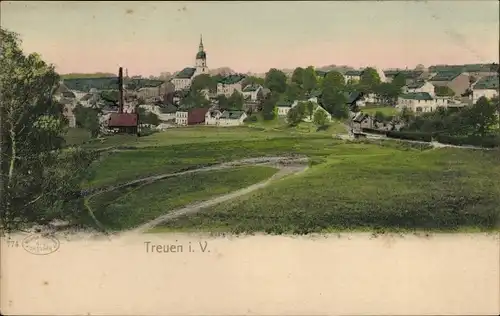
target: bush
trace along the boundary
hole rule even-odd
[[[257,116],[255,115],[251,115],[244,119],[244,122],[248,123],[251,122],[257,122],[258,120]]]
[[[411,140],[420,141],[431,142],[433,137],[433,133],[412,132],[390,131],[386,133],[386,137],[394,138]]]
[[[500,137],[496,136],[479,137],[477,136],[460,136],[440,135],[436,135],[436,140],[441,143],[445,144],[449,144],[459,146],[468,146],[466,145],[481,147],[489,148],[500,147]]]

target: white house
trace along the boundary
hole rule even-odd
[[[407,84],[404,88],[405,93],[419,93],[419,92],[423,93],[427,93],[432,96],[434,97],[435,95],[435,91],[434,93],[435,86],[431,83],[427,81],[416,81],[418,82]]]
[[[344,76],[346,82],[356,82],[360,80],[363,71],[361,70],[350,70],[345,73]]]
[[[398,103],[395,107],[399,109],[407,108],[411,110],[416,113],[431,112],[437,109],[437,107],[447,107],[449,98],[436,98],[432,97],[429,93],[423,92],[418,92],[416,93],[409,93],[401,95],[398,99]]]
[[[208,111],[205,116],[205,125],[222,126],[236,126],[243,125],[244,121],[247,116],[244,111],[236,110],[228,110],[221,112],[217,110]]]
[[[175,114],[175,124],[183,126],[187,126],[188,124],[188,111],[177,111]]]
[[[247,85],[242,91],[243,95],[245,99],[249,99],[252,101],[256,101],[258,97],[259,92],[261,92],[263,88],[261,85],[251,84],[252,85]]]
[[[497,75],[495,76],[488,76],[481,79],[473,85],[472,90],[472,102],[475,104],[479,98],[483,97],[483,96],[489,99],[499,95],[499,76]]]
[[[244,75],[240,75],[236,74],[237,75],[231,75],[224,77],[218,82],[217,87],[217,95],[224,95],[228,97],[232,95],[234,91],[239,91],[237,92],[242,93],[242,84],[245,77]]]
[[[292,107],[292,104],[291,104],[287,102],[281,102],[283,103],[279,103],[276,105],[278,113],[278,116],[282,117],[286,117],[288,114],[288,113]]]

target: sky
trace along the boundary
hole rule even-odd
[[[381,68],[413,68],[417,65],[480,63],[499,62],[499,2],[495,0],[473,1],[264,1],[260,2],[242,1],[157,2],[153,1],[128,2],[86,1],[71,2],[27,1],[1,1],[1,27],[19,33],[25,53],[38,52],[45,61],[55,65],[59,73],[117,72],[119,66],[127,68],[130,75],[157,75],[163,72],[174,72],[193,65],[202,33],[209,68],[229,67],[238,72],[265,72],[272,68],[318,67],[332,64],[359,67],[375,66]]]

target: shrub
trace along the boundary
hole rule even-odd
[[[386,133],[387,137],[394,138],[411,140],[420,141],[431,142],[433,137],[432,133],[413,132],[405,131],[407,132],[395,131],[390,131]]]
[[[257,122],[258,120],[257,116],[255,115],[251,115],[244,119],[244,122],[248,123],[249,122]]]
[[[500,137],[496,136],[488,136],[484,137],[474,136],[460,136],[440,135],[436,135],[436,140],[441,143],[445,144],[449,144],[459,146],[466,146],[466,145],[489,148],[500,147]]]

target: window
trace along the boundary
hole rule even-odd
[[[422,107],[417,107],[416,110],[416,112],[422,112]]]

